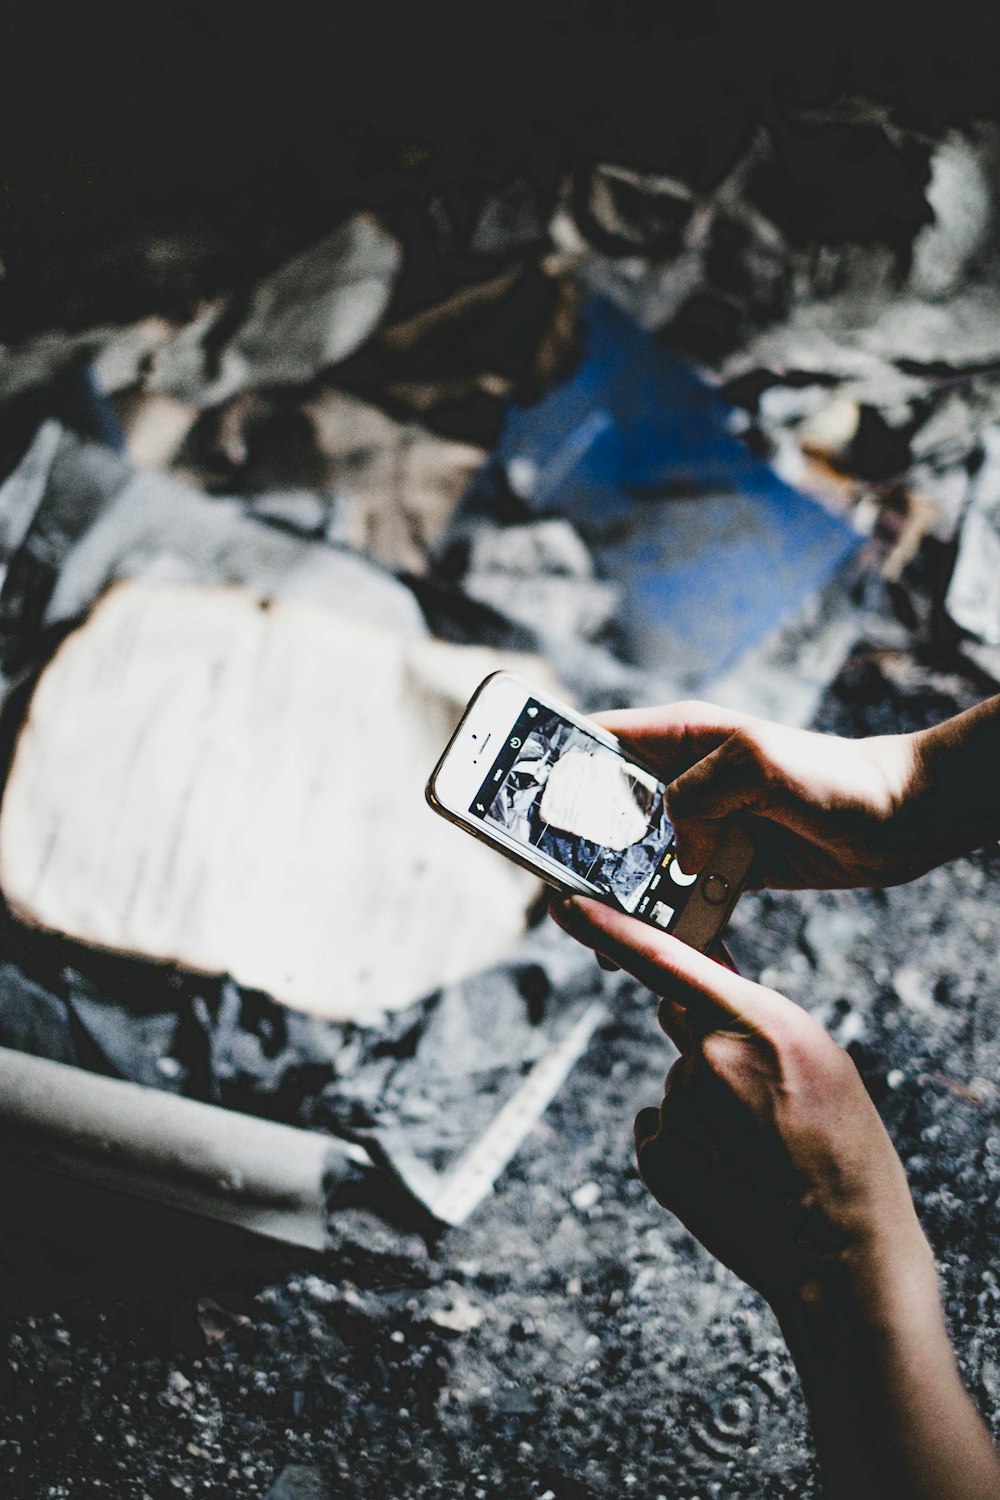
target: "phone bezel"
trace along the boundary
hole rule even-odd
[[[470,814],[467,807],[483,782],[484,766],[492,763],[529,697],[534,698],[659,780],[657,769],[590,720],[512,672],[499,671],[489,675],[477,688],[427,783],[426,798],[436,812],[558,889],[604,899],[601,891],[540,851],[529,851],[504,830],[481,822]],[[754,851],[753,841],[743,825],[731,820],[725,827],[720,843],[696,879],[671,933],[695,948],[708,949],[721,932],[745,883]],[[728,897],[718,905],[705,899],[704,890],[713,875],[726,882]],[[491,748],[486,751],[486,736],[494,737]],[[664,931],[653,922],[644,922],[655,931]]]
[[[501,744],[512,729],[527,699],[534,697],[610,747],[618,749],[615,741],[575,713],[572,709],[515,674],[499,670],[486,678],[477,688],[427,784],[426,797],[432,808],[488,845],[496,847],[555,888],[595,896],[600,894],[596,888],[540,851],[531,851],[501,828],[478,821],[467,809],[483,780],[485,766],[494,760]],[[487,733],[494,736],[491,750],[485,751]]]

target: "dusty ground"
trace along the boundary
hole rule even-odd
[[[632,1167],[629,1124],[638,1106],[655,1101],[669,1056],[644,993],[621,989],[613,1015],[488,1202],[467,1226],[429,1247],[416,1236],[357,1218],[337,1255],[325,1259],[222,1240],[204,1244],[106,1225],[128,1243],[117,1259],[98,1249],[76,1271],[89,1295],[6,1319],[0,1387],[0,1483],[8,1500],[91,1497],[350,1497],[572,1500],[631,1494],[639,1500],[787,1496],[802,1500],[817,1491],[806,1422],[794,1375],[769,1311],[648,1198]],[[890,892],[744,897],[731,933],[744,972],[768,978],[815,1011],[852,1051],[899,1147],[937,1255],[965,1378],[986,1416],[1000,1429],[999,1284],[992,1268],[1000,1227],[1000,999],[996,988],[998,854],[994,849]],[[854,733],[930,721],[983,695],[980,686],[911,652],[891,654],[859,649],[820,709],[822,727]],[[57,1232],[29,1241],[7,1228],[7,1269],[30,1257],[58,1268]]]

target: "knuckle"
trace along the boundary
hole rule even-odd
[[[701,1041],[701,1054],[708,1069],[719,1079],[725,1082],[733,1071],[734,1051],[732,1037],[719,1034],[710,1034]]]
[[[759,753],[759,742],[753,729],[746,725],[740,725],[733,730],[726,741],[726,749],[732,757],[751,760],[756,758]]]
[[[815,1042],[815,1031],[821,1031],[807,1014],[774,989],[765,989],[764,993],[768,1000],[774,1001],[782,1005],[780,1013],[772,1015],[759,1032],[760,1039],[777,1060],[791,1061],[808,1053]]]
[[[710,715],[714,715],[716,711],[707,701],[691,698],[674,702],[671,706],[672,711],[680,718],[687,720],[701,720]]]
[[[727,741],[725,749],[730,764],[744,776],[769,785],[772,766],[754,729],[748,726],[741,726],[734,731]]]
[[[835,1088],[843,1083],[855,1072],[854,1065],[847,1053],[837,1045],[818,1022],[806,1012],[796,1006],[789,1008],[786,1014],[771,1021],[763,1038],[783,1078],[788,1081],[808,1079],[816,1085],[827,1084]]]

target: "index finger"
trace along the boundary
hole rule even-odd
[[[799,1009],[789,1000],[749,980],[675,938],[591,898],[576,896],[561,904],[559,921],[573,936],[610,957],[653,992],[684,1008],[688,1022],[694,1024],[700,1033],[727,1029],[760,1032]]]

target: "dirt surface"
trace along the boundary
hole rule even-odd
[[[806,1417],[794,1374],[770,1311],[648,1198],[634,1171],[629,1131],[636,1108],[655,1101],[670,1054],[645,993],[611,979],[613,1015],[488,1202],[467,1226],[429,1247],[418,1236],[357,1215],[336,1255],[320,1258],[222,1240],[211,1247],[106,1226],[122,1244],[73,1267],[81,1297],[60,1286],[53,1306],[8,1317],[0,1382],[0,1484],[8,1499],[272,1496],[272,1500],[348,1497],[582,1500],[613,1495],[684,1500],[817,1494]],[[999,1283],[992,1267],[1000,1228],[1000,1001],[996,992],[998,852],[990,850],[887,893],[748,895],[738,907],[731,942],[742,970],[783,988],[816,1013],[852,1052],[901,1152],[939,1264],[964,1376],[987,1419],[1000,1427]],[[928,722],[983,696],[965,677],[905,654],[858,650],[821,707],[821,727],[854,734]],[[31,1241],[8,1228],[3,1256],[11,1264],[32,1254],[57,1270],[66,1260],[51,1233]]]

